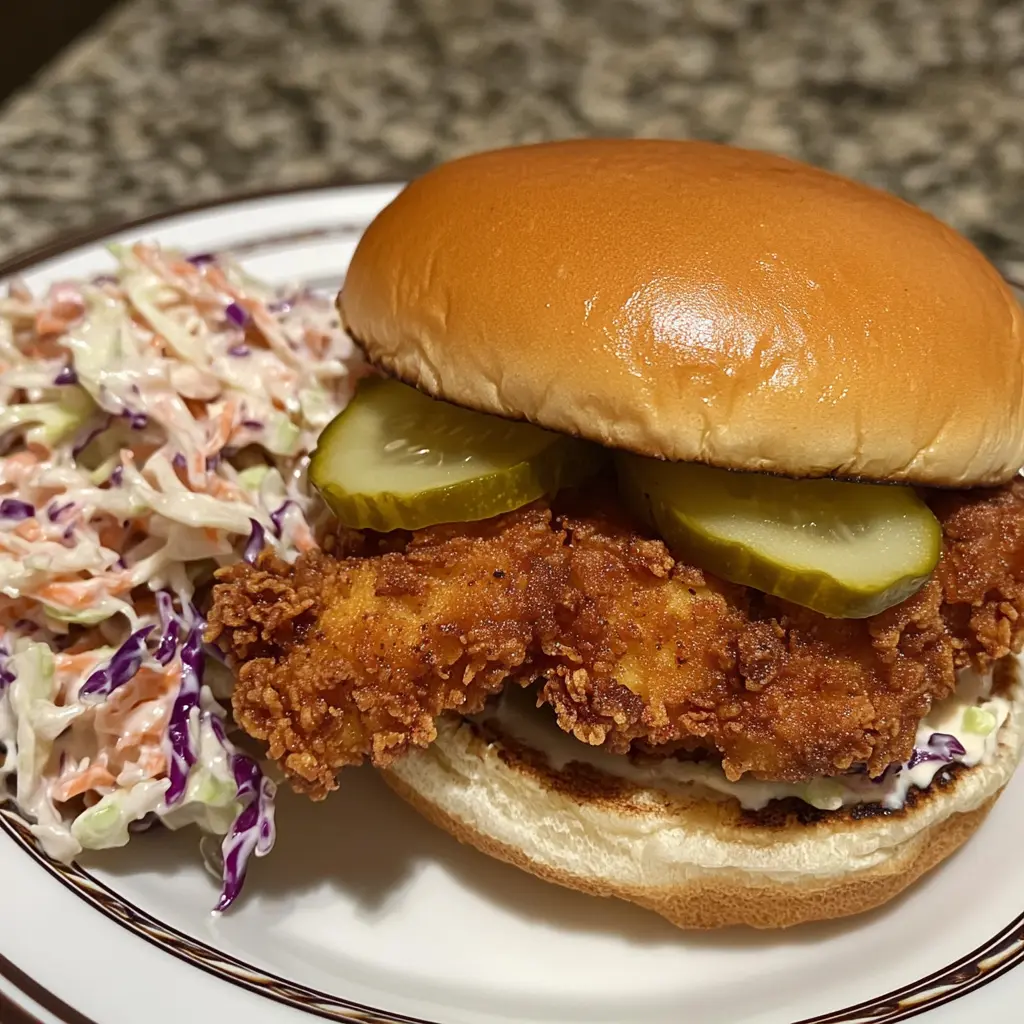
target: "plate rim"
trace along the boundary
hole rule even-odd
[[[443,1024],[442,1021],[384,1010],[328,993],[256,967],[170,925],[141,909],[76,863],[65,865],[47,856],[12,811],[0,808],[0,829],[54,879],[81,900],[137,938],[216,979],[317,1018],[343,1024]],[[1020,965],[1024,958],[1024,911],[984,942],[948,965],[879,996],[797,1021],[791,1024],[897,1024],[960,999]],[[0,977],[24,991],[26,979],[35,991],[47,994],[46,1003],[39,995],[33,996],[64,1024],[97,1024],[41,986],[0,954]],[[21,985],[5,972],[8,966],[24,977]],[[216,965],[219,960],[248,975],[244,977]],[[66,1016],[59,1016],[47,1003],[58,1005]],[[4,995],[0,991],[0,1009],[5,1008]],[[29,1017],[30,1024],[44,1024]]]
[[[134,936],[219,980],[313,1017],[343,1024],[438,1024],[442,1022],[379,1009],[318,990],[258,968],[162,922],[130,902],[77,864],[65,865],[49,858],[10,810],[0,807],[0,830],[67,890]],[[797,1024],[896,1024],[950,1003],[982,987],[1024,962],[1024,911],[986,941],[947,966],[875,998],[793,1022]],[[300,194],[312,197],[334,191],[388,186],[398,188],[401,183],[391,179],[342,176],[334,179],[243,191],[124,220],[103,221],[74,232],[51,237],[0,262],[0,282],[115,235],[173,219],[249,202],[270,201]],[[0,980],[35,1002],[61,1024],[98,1024],[81,1013],[0,953]],[[0,990],[0,1011],[13,1014],[13,1024],[46,1024]],[[252,976],[249,982],[207,961],[223,960]],[[186,956],[157,932],[172,936],[183,947],[201,955]],[[1024,291],[1024,282],[1002,275],[1012,287]],[[289,997],[275,991],[281,985],[294,991]],[[327,1009],[301,1003],[302,996]]]
[[[227,206],[255,201],[276,199],[304,193],[310,196],[337,190],[354,190],[364,187],[399,187],[405,183],[395,178],[379,177],[362,178],[354,176],[340,176],[326,181],[315,180],[289,185],[246,190],[182,205],[175,205],[134,218],[102,220],[75,230],[68,234],[56,234],[27,249],[14,252],[0,262],[0,281],[30,269],[40,263],[57,258],[81,247],[99,242],[108,237],[162,221],[204,212]]]

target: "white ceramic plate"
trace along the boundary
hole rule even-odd
[[[245,897],[234,911],[219,919],[208,914],[217,888],[202,868],[194,833],[139,835],[127,848],[66,868],[46,861],[8,815],[0,816],[0,1019],[69,1024],[177,1024],[245,1019],[246,1024],[296,1024],[303,1020],[485,1024],[514,1021],[672,1024],[882,1024],[925,1013],[927,1024],[1024,1021],[1024,971],[1009,971],[1024,955],[1024,777],[1016,780],[968,846],[904,897],[882,910],[850,921],[767,934],[736,930],[713,934],[685,934],[642,910],[557,889],[463,847],[419,819],[368,770],[348,771],[342,789],[322,806],[284,795],[279,805],[279,847],[252,868]],[[299,280],[336,290],[360,231],[396,190],[376,187],[326,189],[238,202],[148,223],[32,262],[24,272],[31,285],[100,272],[110,264],[103,245],[112,240],[150,238],[191,251],[234,250],[254,274],[279,282]]]

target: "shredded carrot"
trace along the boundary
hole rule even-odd
[[[17,487],[24,485],[32,472],[38,465],[40,461],[36,454],[30,450],[25,450],[6,457],[2,463],[2,480]]]
[[[322,330],[311,328],[307,328],[304,333],[304,340],[314,354],[318,357],[322,357],[326,349],[329,342],[329,336]]]
[[[167,771],[168,763],[166,756],[157,749],[149,748],[144,751],[139,762],[139,767],[147,777],[152,778],[162,775]]]
[[[92,668],[96,661],[96,655],[95,648],[75,652],[73,648],[68,651],[60,652],[55,655],[55,667],[58,672],[66,672],[83,673]]]
[[[195,265],[191,264],[186,260],[172,259],[167,265],[169,270],[175,274],[188,278],[199,276],[199,272]]]
[[[116,572],[87,580],[65,581],[57,581],[45,584],[35,590],[31,596],[39,600],[73,610],[87,607],[97,600],[110,596],[117,596],[131,590],[133,585],[130,572]]]
[[[207,456],[218,453],[229,441],[236,427],[239,409],[239,402],[233,398],[228,398],[219,416],[216,429],[206,451]]]
[[[110,596],[118,596],[128,592],[132,589],[134,585],[131,572],[125,571],[123,572],[109,574],[101,579]]]
[[[128,531],[116,520],[112,520],[109,524],[103,526],[98,532],[98,536],[102,546],[112,551],[121,551]]]
[[[296,548],[302,553],[310,551],[318,547],[312,532],[304,520],[296,526],[294,534],[294,540]]]
[[[190,479],[197,480],[201,480],[205,477],[206,471],[206,458],[201,451],[196,451],[190,455],[188,465],[188,472]]]
[[[215,265],[211,265],[206,268],[206,277],[210,284],[230,295],[231,297],[236,299],[240,297],[236,290],[231,285],[221,268]]]
[[[12,531],[19,537],[27,541],[37,541],[43,539],[43,532],[38,522],[35,518],[22,520]]]
[[[161,738],[161,732],[155,729],[147,729],[140,732],[129,730],[122,733],[115,741],[115,750],[119,753],[144,748],[147,744],[151,745],[159,743]],[[159,728],[161,730],[165,727],[167,715],[160,719]]]
[[[44,336],[63,333],[67,326],[67,321],[60,317],[56,316],[48,310],[44,309],[37,314],[34,326],[37,333]]]
[[[163,697],[177,684],[180,678],[180,667],[173,662],[166,667],[160,668],[143,667],[123,686],[113,692],[99,709],[97,715],[98,724],[102,721],[102,728],[108,728],[111,724],[118,725],[125,715],[141,703]],[[120,731],[117,727],[112,731]]]
[[[6,461],[6,465],[10,466],[15,465],[30,468],[37,464],[37,460],[31,451],[25,450],[7,457]]]
[[[4,629],[11,627],[20,620],[29,618],[31,607],[31,602],[23,598],[12,599],[0,595],[0,622],[2,626],[0,630],[0,636]]]
[[[32,609],[32,602],[22,598],[12,599],[8,597],[0,597],[0,633],[1,637],[4,631],[13,627],[14,623],[19,622],[25,618],[30,618],[29,614]]]
[[[207,489],[210,494],[215,497],[227,500],[232,500],[247,501],[246,497],[243,491],[231,482],[216,476],[211,476],[208,483]]]
[[[90,790],[95,790],[101,787],[111,787],[115,785],[116,779],[107,768],[99,764],[93,764],[81,772],[56,786],[52,791],[52,798],[58,802],[65,802]]]
[[[253,297],[244,295],[234,287],[220,268],[212,265],[206,268],[206,274],[207,280],[228,295],[249,314],[252,323],[267,339],[276,338],[283,341],[280,328],[263,302]]]
[[[77,285],[65,283],[52,286],[48,299],[49,306],[54,316],[69,324],[82,316],[85,311],[85,304],[82,294]]]
[[[119,689],[114,691],[96,711],[95,723],[97,731],[114,739],[115,750],[121,751],[145,741],[159,742],[171,710],[165,700],[180,681],[180,666],[173,662],[165,668],[157,669],[146,667],[140,669],[132,679]],[[164,703],[158,721],[152,722],[149,728],[140,733],[129,728],[128,720],[137,709],[154,701]]]
[[[97,596],[94,585],[95,581],[90,580],[71,583],[59,581],[45,584],[36,590],[34,596],[40,600],[73,609],[80,608],[87,604]]]

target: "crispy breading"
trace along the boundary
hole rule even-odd
[[[211,631],[239,668],[233,707],[240,726],[268,745],[298,787],[318,798],[334,787],[337,769],[367,759],[384,766],[410,746],[432,742],[435,718],[445,710],[473,713],[509,679],[525,685],[539,680],[538,700],[553,705],[560,725],[582,741],[625,752],[634,743],[665,751],[685,744],[717,749],[730,779],[751,771],[760,778],[796,781],[864,766],[873,774],[910,755],[918,721],[955,684],[955,671],[972,662],[981,668],[1021,646],[1024,603],[1024,486],[1020,482],[999,490],[928,494],[944,530],[944,556],[928,583],[911,599],[868,620],[836,620],[721,580],[674,559],[668,549],[595,494],[564,498],[553,508],[538,504],[483,523],[447,525],[381,539],[347,534],[339,552],[306,554],[292,568],[264,554],[255,567],[237,566],[221,572],[210,617]]]
[[[567,560],[560,556],[561,536],[550,529],[548,513],[535,512],[478,524],[472,528],[440,527],[411,536],[399,552],[336,558],[317,551],[300,558],[294,569],[263,553],[254,569],[241,564],[221,573],[210,618],[211,639],[220,639],[240,665],[234,698],[236,720],[254,737],[268,741],[270,756],[279,760],[298,786],[320,796],[333,786],[334,771],[368,757],[383,765],[411,744],[424,745],[435,737],[433,721],[445,709],[475,712],[510,676],[521,672],[534,646],[558,635],[556,612],[570,586]],[[359,547],[350,535],[345,538],[347,552]]]

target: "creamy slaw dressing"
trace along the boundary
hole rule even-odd
[[[238,560],[259,539],[288,559],[314,546],[315,518],[324,513],[306,483],[306,458],[322,428],[347,402],[361,364],[328,299],[301,290],[282,295],[251,279],[228,260],[205,256],[190,259],[146,245],[114,248],[115,272],[91,282],[59,284],[38,299],[16,282],[0,302],[0,799],[13,800],[48,854],[66,860],[85,850],[125,844],[135,823],[158,819],[171,828],[193,823],[225,838],[225,860],[263,853],[273,844],[273,784],[223,733],[224,711],[212,692],[218,665],[202,648],[203,623],[194,599],[217,567]]]
[[[559,729],[545,708],[537,709],[528,691],[509,688],[473,721],[494,723],[499,733],[543,754],[551,768],[560,772],[573,762],[587,764],[609,775],[625,779],[638,785],[699,796],[716,795],[735,799],[744,809],[761,810],[774,800],[796,798],[820,810],[835,810],[860,804],[877,803],[890,810],[902,808],[911,789],[927,789],[939,771],[953,762],[969,767],[991,763],[998,749],[999,731],[1012,709],[1006,697],[991,695],[992,672],[983,674],[967,669],[959,673],[956,692],[935,704],[917,728],[914,759],[906,764],[891,767],[879,781],[858,773],[818,779],[805,783],[767,782],[747,776],[730,782],[718,764],[666,758],[645,762],[588,746]],[[923,760],[919,759],[930,754],[934,735],[954,737],[964,752]],[[971,719],[978,716],[972,709],[983,711],[982,733]]]

